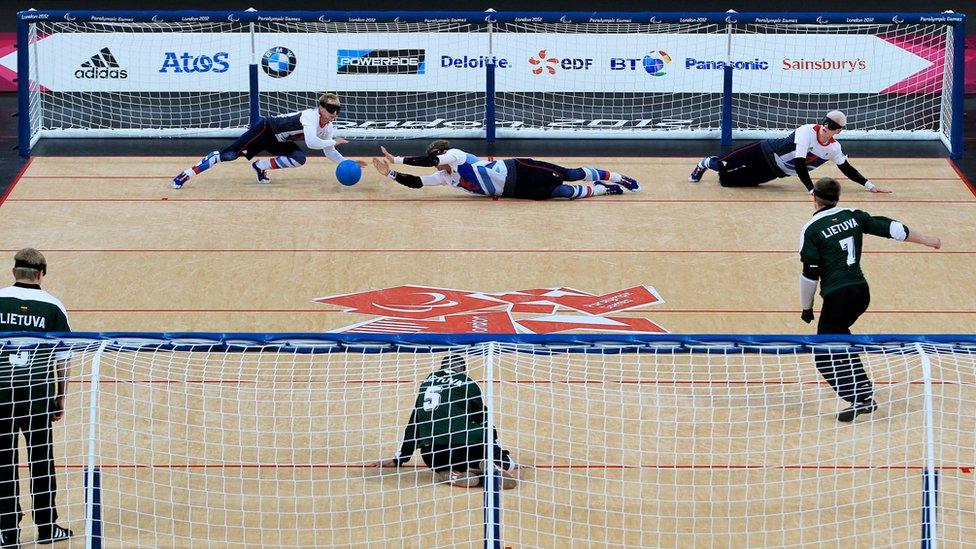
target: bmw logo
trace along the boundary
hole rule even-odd
[[[296,67],[297,61],[295,54],[289,49],[285,47],[279,46],[270,49],[262,56],[262,67],[265,73],[274,78],[281,78],[286,77],[292,73]]]

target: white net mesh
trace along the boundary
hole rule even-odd
[[[846,406],[820,378],[808,349],[798,345],[652,343],[592,346],[485,344],[450,349],[467,357],[467,373],[481,389],[500,443],[520,466],[517,487],[500,492],[500,546],[756,547],[917,546],[922,535],[923,481],[931,448],[938,477],[936,539],[948,546],[963,546],[976,536],[976,497],[973,486],[976,379],[972,347],[936,345],[872,346],[860,355],[873,381],[879,409],[849,424],[837,423],[835,412]],[[422,382],[439,366],[448,349],[324,343],[292,345],[220,345],[115,341],[99,356],[96,344],[76,348],[65,419],[54,426],[60,521],[81,536],[93,531],[86,519],[85,475],[90,465],[100,472],[100,525],[106,546],[280,547],[309,546],[406,546],[445,547],[483,544],[484,490],[442,484],[417,453],[401,467],[368,468],[367,463],[396,455]],[[20,469],[25,540],[31,540],[28,471]],[[21,344],[7,341],[0,355],[21,354]],[[931,363],[931,379],[924,383],[922,358]],[[822,348],[836,358],[846,348]],[[925,406],[925,388],[931,388],[931,410]]]
[[[784,82],[771,87],[790,92],[769,93],[754,81],[755,71],[741,71],[734,86],[732,126],[734,130],[790,129],[821,119],[826,112],[835,109],[845,112],[848,118],[844,136],[870,137],[872,133],[887,137],[922,138],[941,133],[948,137],[945,106],[951,95],[951,64],[946,65],[947,55],[951,55],[951,27],[899,24],[872,25],[868,24],[772,25],[749,24],[733,26],[732,59],[740,52],[747,58],[771,59],[779,65],[772,68]]]
[[[157,23],[46,21],[30,23],[32,136],[167,136],[236,135],[250,123],[249,100],[255,94],[261,115],[274,115],[307,109],[322,91],[339,92],[345,107],[335,126],[347,137],[483,137],[492,105],[498,137],[702,138],[720,135],[725,64],[734,66],[731,125],[734,137],[767,137],[819,119],[832,108],[846,111],[850,123],[845,135],[854,138],[948,139],[954,117],[952,97],[953,39],[951,24],[866,23],[714,23],[713,19],[689,17],[687,23],[589,18],[581,21],[547,22],[531,17],[491,21],[477,19],[377,22],[365,16],[342,22],[272,18],[251,23],[242,21]],[[494,91],[489,97],[487,62],[496,63]],[[250,66],[257,67],[257,80],[251,81]]]

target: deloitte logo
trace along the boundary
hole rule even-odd
[[[665,70],[666,66],[672,62],[672,59],[668,53],[662,50],[660,50],[655,53],[650,53],[643,58],[643,67],[646,72],[652,76],[659,77],[667,74]]]
[[[273,78],[281,78],[286,77],[294,71],[297,63],[297,59],[294,53],[286,47],[279,46],[270,49],[262,56],[262,68],[264,72]]]
[[[81,64],[79,69],[74,72],[75,79],[126,79],[128,75],[126,70],[121,67],[107,46],[105,47],[87,61]]]

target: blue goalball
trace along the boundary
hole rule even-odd
[[[360,166],[355,161],[346,159],[339,163],[336,169],[336,179],[342,184],[348,186],[354,185],[361,179],[362,173]]]

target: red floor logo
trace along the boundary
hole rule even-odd
[[[653,287],[642,285],[600,295],[565,287],[532,289],[493,293],[410,285],[317,298],[316,302],[338,306],[348,313],[366,314],[380,317],[334,330],[341,333],[528,333],[543,334],[583,330],[604,332],[667,333],[665,329],[647,318],[608,316],[665,302]]]

